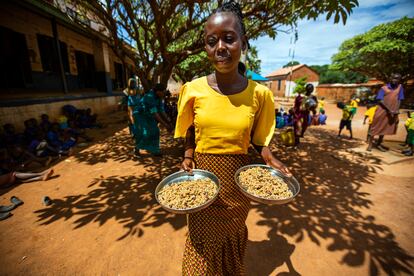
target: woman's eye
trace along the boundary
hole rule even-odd
[[[225,39],[226,42],[233,42],[234,39],[233,36],[226,36]]]
[[[216,43],[216,39],[212,38],[208,39],[207,40],[207,44],[210,46],[214,46]]]

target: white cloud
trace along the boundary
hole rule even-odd
[[[321,16],[315,21],[309,21],[303,20],[298,23],[299,40],[297,42],[295,48],[295,60],[310,65],[316,65],[329,64],[331,56],[336,53],[338,48],[343,41],[357,35],[367,31],[378,24],[392,21],[400,18],[404,16],[412,16],[414,13],[414,1],[410,0],[401,1],[397,0],[386,0],[380,1],[370,0],[360,1],[360,7],[356,8],[349,18],[345,26],[342,23],[334,25],[332,20],[326,21],[325,16]],[[259,57],[262,61],[262,67],[261,74],[265,75],[281,67],[292,59],[289,56],[289,48],[292,52],[293,45],[290,45],[291,34],[279,33],[275,40],[268,37],[262,37],[250,43],[258,48]]]

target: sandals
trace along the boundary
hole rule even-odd
[[[45,195],[42,199],[42,203],[46,206],[48,206],[52,204],[52,201],[50,197],[46,196]]]
[[[7,206],[0,206],[0,220],[2,220],[6,219],[12,215],[10,212],[11,211],[17,207],[23,204],[24,204],[24,202],[15,196],[11,196],[10,200],[12,204]]]
[[[10,200],[12,204],[7,206],[0,206],[0,212],[3,213],[8,212],[14,209],[20,205],[21,205],[25,202],[22,201],[18,198],[14,196],[13,195],[10,199]]]
[[[13,215],[9,212],[4,212],[6,213],[0,213],[0,220],[4,220]]]

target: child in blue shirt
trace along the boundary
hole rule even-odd
[[[327,115],[325,114],[325,110],[322,109],[320,112],[319,117],[319,124],[322,125],[326,125]]]

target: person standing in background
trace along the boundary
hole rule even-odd
[[[396,134],[399,120],[398,115],[401,102],[404,98],[404,89],[400,83],[401,79],[401,75],[396,73],[392,73],[390,82],[381,88],[377,95],[376,99],[379,101],[377,109],[376,109],[371,127],[371,136],[369,140],[369,144],[366,151],[371,151],[373,146],[374,137],[379,135],[379,137],[375,145],[375,147],[381,151],[386,151],[389,149],[382,145],[384,135],[392,135]]]
[[[134,78],[129,78],[127,88],[124,90],[128,96],[126,98],[128,109],[128,125],[131,136],[135,139],[135,146],[134,151],[135,155],[140,155],[139,148],[139,139],[137,139],[136,133],[139,128],[139,113],[141,109],[141,105],[140,101],[142,96],[138,93],[136,79]]]

